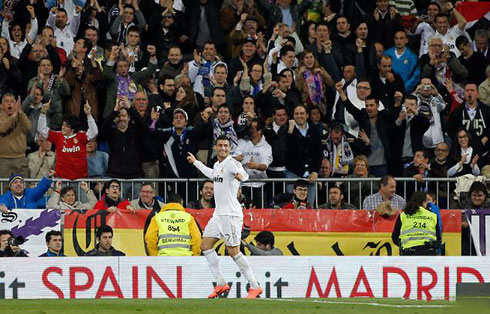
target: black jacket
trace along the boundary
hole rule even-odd
[[[313,172],[319,173],[320,166],[323,158],[321,148],[321,137],[316,128],[310,126],[307,131],[306,136],[302,135],[299,130],[295,127],[292,134],[287,133],[286,138],[286,147],[287,151],[285,163],[287,169],[295,174],[299,177],[303,177],[303,175],[307,170],[310,174]]]
[[[428,129],[431,123],[426,118],[419,114],[419,115],[414,116],[410,122],[410,136],[412,152],[414,155],[417,150],[425,150],[422,140],[424,134]],[[406,129],[407,121],[403,120],[400,126],[395,125],[396,135],[396,140],[392,142],[393,150],[393,157],[397,160],[401,160],[402,155]]]
[[[379,137],[383,145],[386,160],[389,162],[392,160],[392,154],[391,147],[389,139],[389,135],[393,128],[394,122],[400,110],[400,107],[395,107],[391,109],[386,109],[379,112],[377,117],[376,124],[376,128],[378,132]],[[371,126],[368,115],[366,109],[359,109],[356,107],[347,99],[344,103],[345,107],[348,112],[352,114],[359,124],[360,129],[363,129],[369,137],[371,130]]]
[[[126,256],[126,254],[124,252],[117,250],[113,247],[110,248],[112,249],[108,252],[106,254],[99,250],[99,244],[96,244],[95,248],[92,250],[87,252],[86,255],[87,256]]]
[[[272,150],[273,160],[269,167],[281,167],[285,165],[286,156],[287,152],[287,132],[288,128],[287,124],[281,127],[280,127],[277,133],[271,128],[268,128],[263,132],[267,142],[271,145]]]

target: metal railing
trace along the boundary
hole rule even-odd
[[[172,178],[141,178],[137,179],[118,179],[121,183],[121,189],[124,197],[131,200],[139,197],[139,188],[143,182],[155,184],[156,194],[161,196],[165,203],[168,193],[179,193],[187,202],[199,199],[200,184],[207,179],[203,178],[190,178],[186,179]],[[354,206],[362,209],[362,202],[365,197],[378,191],[379,178],[319,178],[315,183],[316,196],[313,208],[318,208],[322,201],[328,202],[328,191],[331,185],[341,185],[344,191],[344,201],[348,203],[355,200]],[[452,204],[451,199],[454,195],[452,185],[456,182],[456,178],[427,178],[421,183],[417,182],[414,178],[396,178],[398,194],[406,199],[407,195],[410,191],[418,190],[421,184],[433,191],[441,208],[451,208]],[[242,186],[242,193],[250,197],[251,202],[258,199],[257,208],[265,208],[271,206],[274,197],[281,193],[287,193],[288,188],[298,179],[289,179],[285,178],[277,179],[271,179],[250,180],[246,183],[264,183],[252,193],[248,186]],[[99,183],[104,183],[111,180],[111,178],[96,179],[89,178],[71,181],[63,180],[64,184],[72,186],[76,189],[78,198],[83,194],[78,183],[84,181],[90,183],[92,188]],[[8,189],[8,178],[0,178],[0,194],[5,193]],[[39,179],[25,179],[27,185],[34,184],[40,181]],[[103,192],[101,187],[96,191],[100,199]]]

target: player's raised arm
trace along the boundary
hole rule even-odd
[[[236,168],[232,171],[235,173],[235,179],[239,180],[241,182],[248,180],[249,176],[248,174],[243,167],[240,162],[236,161],[234,163]]]
[[[210,168],[206,166],[201,162],[195,158],[195,157],[192,153],[188,152],[188,154],[187,161],[198,169],[207,177],[211,179],[213,178],[213,169]]]

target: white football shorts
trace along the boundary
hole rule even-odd
[[[203,233],[203,237],[209,237],[213,238],[224,239],[225,245],[230,247],[239,246],[241,241],[241,233],[243,221],[243,217],[233,216],[223,216],[213,216],[209,221]]]

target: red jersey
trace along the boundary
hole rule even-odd
[[[48,140],[56,146],[56,159],[55,166],[56,176],[62,178],[73,180],[88,177],[88,171],[86,151],[86,145],[88,140],[86,132],[78,132],[71,136],[66,137],[59,131],[55,131],[49,130]]]

